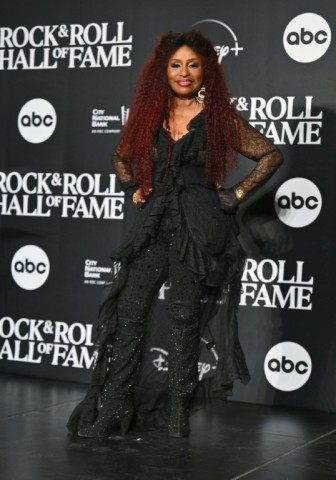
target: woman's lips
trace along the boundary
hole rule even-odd
[[[190,81],[185,80],[183,81],[177,81],[177,84],[182,87],[186,87],[190,86],[192,82]]]

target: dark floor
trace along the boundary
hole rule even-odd
[[[198,412],[191,420],[192,432],[190,438],[176,439],[167,437],[165,433],[151,432],[138,434],[130,432],[124,439],[118,436],[101,440],[74,438],[65,430],[65,423],[72,409],[85,392],[85,386],[51,381],[0,375],[1,396],[0,401],[0,480],[142,480],[231,480],[243,478],[247,480],[313,480],[336,479],[336,415],[300,410],[282,409],[231,402],[219,408]]]

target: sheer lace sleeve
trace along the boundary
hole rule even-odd
[[[241,117],[238,117],[238,126],[240,133],[240,145],[237,150],[243,155],[258,162],[257,164],[250,174],[237,185],[233,188],[239,200],[243,199],[247,195],[263,184],[273,175],[283,162],[283,156],[279,149],[268,139]]]
[[[283,158],[279,149],[268,139],[241,117],[237,117],[237,127],[239,130],[240,143],[236,150],[243,155],[251,159],[255,160],[257,164],[250,174],[236,185],[230,188],[225,188],[221,187],[218,192],[221,208],[229,214],[234,214],[240,202],[246,198],[249,194],[262,185],[273,175],[283,162]]]
[[[131,165],[128,163],[126,159],[119,150],[117,146],[112,156],[112,162],[114,169],[116,175],[122,189],[128,197],[132,199],[133,194],[139,187],[134,182],[133,174]]]

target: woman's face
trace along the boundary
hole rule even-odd
[[[198,54],[188,46],[184,45],[174,52],[168,61],[167,76],[168,84],[175,96],[182,98],[191,98],[196,95],[196,94],[202,85],[203,75],[203,63],[199,54]]]

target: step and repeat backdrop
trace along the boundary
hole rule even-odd
[[[82,382],[89,381],[95,330],[94,325],[104,282],[113,267],[108,255],[122,242],[137,210],[119,188],[111,163],[111,153],[118,141],[129,112],[130,97],[139,71],[159,35],[171,30],[182,32],[192,28],[198,28],[213,41],[220,63],[226,71],[233,101],[241,115],[279,146],[285,156],[285,164],[271,181],[240,209],[241,243],[249,255],[243,277],[239,316],[240,336],[253,380],[247,385],[235,385],[233,400],[275,405],[289,405],[336,412],[335,271],[335,151],[336,83],[335,14],[334,1],[295,0],[286,2],[235,0],[205,2],[115,1],[2,1],[0,7],[0,242],[0,372]],[[150,348],[153,369],[164,376],[167,369],[167,350],[155,338]],[[255,166],[251,160],[240,156],[237,168],[228,180],[228,186],[243,177]],[[200,376],[204,376],[217,365],[215,352],[199,363]],[[156,301],[156,314],[165,316],[165,297],[170,285],[163,285]]]

